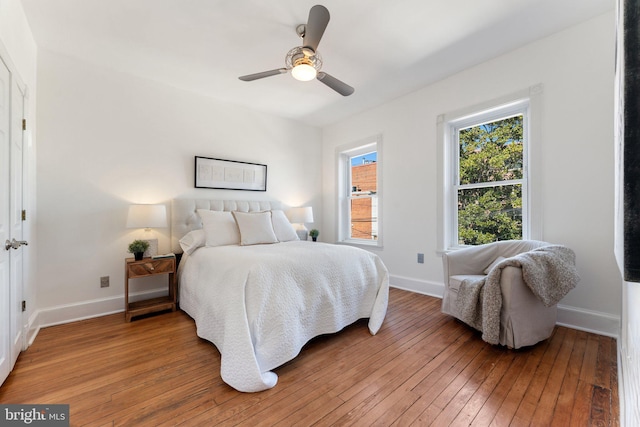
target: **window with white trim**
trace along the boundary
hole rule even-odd
[[[338,198],[339,242],[381,246],[380,223],[380,178],[381,174],[379,145],[381,138],[374,138],[366,142],[362,142],[338,148]]]
[[[528,179],[529,122],[530,110],[529,98],[481,110],[445,122],[445,159],[449,160],[445,168],[445,244],[447,248],[488,243],[492,241],[530,239]]]

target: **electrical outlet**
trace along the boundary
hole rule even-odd
[[[104,277],[100,277],[100,287],[102,288],[109,287],[109,276],[102,276]]]
[[[425,263],[424,262],[424,254],[422,253],[418,253],[417,256],[417,262],[421,264]]]

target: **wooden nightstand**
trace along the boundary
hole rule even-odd
[[[176,310],[177,285],[176,268],[176,261],[175,257],[158,259],[146,258],[136,262],[132,257],[125,260],[125,317],[127,322],[130,322],[132,317],[159,311],[171,309],[172,311]],[[167,296],[134,302],[129,302],[129,279],[146,277],[160,274],[168,274],[168,288],[169,292]]]

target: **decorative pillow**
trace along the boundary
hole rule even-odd
[[[225,211],[213,211],[205,209],[198,209],[197,211],[203,222],[203,227],[205,234],[206,246],[210,247],[230,245],[236,245],[240,243],[240,236],[237,224],[231,212]]]
[[[271,218],[274,231],[277,238],[279,242],[284,242],[288,241],[299,240],[298,236],[294,228],[282,210],[271,210]]]
[[[205,231],[201,229],[191,231],[184,236],[178,241],[184,253],[189,255],[199,247],[205,246],[206,242]]]
[[[502,256],[498,256],[487,268],[483,271],[485,275],[488,275],[489,273],[497,264],[506,259],[506,258]]]
[[[262,212],[253,213],[235,212],[234,210],[233,214],[240,232],[240,244],[243,245],[268,244],[278,242],[273,227],[271,220],[271,211]]]

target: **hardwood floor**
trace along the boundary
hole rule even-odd
[[[124,313],[43,329],[32,346],[20,356],[13,372],[0,389],[0,403],[70,404],[70,419],[73,426],[275,425],[284,426],[372,425],[415,426],[477,425],[518,426],[619,425],[616,341],[610,338],[557,326],[552,338],[533,347],[516,351],[483,343],[476,332],[461,323],[440,313],[440,300],[392,288],[387,317],[378,335],[370,336],[365,321],[360,321],[339,333],[312,340],[294,360],[275,370],[280,378],[275,388],[261,393],[239,393],[224,384],[219,375],[220,357],[216,347],[196,336],[194,322],[183,312],[166,313],[126,323]]]

